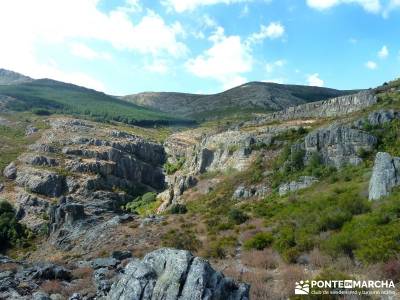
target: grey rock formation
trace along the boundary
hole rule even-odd
[[[350,164],[355,165],[359,164],[362,160],[358,155],[359,151],[362,149],[367,151],[371,151],[375,148],[377,141],[375,137],[365,132],[342,125],[338,124],[335,124],[328,127],[316,130],[307,135],[305,138],[304,148],[306,152],[306,162],[315,152],[319,153],[324,164],[333,166],[339,168],[346,164]]]
[[[396,119],[400,119],[400,113],[396,111],[392,110],[380,110],[371,113],[365,118],[360,119],[354,122],[354,126],[357,128],[362,129],[366,126],[371,126],[376,127],[381,126],[392,121]]]
[[[44,166],[53,167],[59,165],[57,159],[49,157],[42,155],[30,154],[26,154],[19,158],[20,160],[26,164],[28,164],[34,166]]]
[[[0,194],[4,189],[4,184],[0,183]]]
[[[242,283],[238,283],[218,272],[212,269],[208,262],[198,257],[194,257],[190,252],[182,250],[166,249],[160,249],[146,255],[142,261],[138,260],[134,260],[126,266],[124,274],[119,281],[113,284],[107,299],[114,300],[121,300],[136,299],[140,300],[151,299],[190,299],[194,300],[211,299],[223,299],[242,300],[249,299],[249,286]]]
[[[52,206],[50,210],[50,216],[49,216],[51,227],[51,231],[54,231],[60,227],[65,224],[71,226],[77,222],[85,218],[84,206],[82,204],[60,201],[60,204],[56,206]]]
[[[341,116],[356,112],[373,105],[377,103],[377,98],[372,91],[364,91],[356,94],[348,95],[317,102],[313,102],[291,107],[256,119],[257,120],[251,122],[258,124],[275,121],[289,120],[294,119],[315,118],[334,117]]]
[[[30,136],[39,131],[38,130],[36,127],[35,127],[31,125],[28,125],[25,130],[25,134],[26,136]]]
[[[34,195],[26,193],[22,193],[17,195],[17,203],[18,207],[17,214],[17,218],[20,220],[30,228],[35,231],[40,230],[47,221],[43,219],[43,216],[46,215],[49,207],[49,202]]]
[[[372,174],[369,185],[369,200],[377,200],[385,196],[389,195],[392,189],[396,186],[400,185],[400,157],[392,157],[389,153],[383,152],[379,152],[376,156],[375,160]]]
[[[17,174],[17,170],[16,166],[14,162],[12,162],[4,169],[3,173],[4,177],[5,177],[12,180],[16,178]]]
[[[91,266],[95,269],[105,268],[116,267],[120,262],[120,261],[114,258],[110,257],[111,258],[98,258],[94,259],[91,263]]]
[[[40,170],[26,167],[18,170],[18,174],[16,179],[16,183],[30,191],[43,195],[53,197],[57,197],[61,195],[65,189],[65,180],[64,176],[57,174],[57,173],[45,170]]]
[[[268,193],[269,189],[265,186],[256,186],[246,187],[242,185],[238,187],[235,190],[232,197],[237,200],[247,199],[253,197],[257,197],[259,198],[264,196]]]
[[[298,181],[294,181],[287,183],[285,183],[279,186],[279,195],[282,196],[288,194],[288,193],[303,189],[304,189],[308,187],[319,181],[314,177],[310,176],[301,176]]]

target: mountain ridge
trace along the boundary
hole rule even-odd
[[[206,95],[200,94],[169,92],[146,92],[124,96],[123,99],[141,106],[157,109],[164,112],[171,113],[176,113],[188,117],[196,119],[205,117],[207,119],[211,111],[216,116],[222,115],[226,112],[230,113],[233,109],[244,111],[259,112],[274,111],[297,105],[341,96],[358,92],[359,90],[341,90],[319,87],[296,85],[288,85],[273,83],[258,82],[254,81],[233,88],[219,93]]]

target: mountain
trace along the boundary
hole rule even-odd
[[[138,105],[155,109],[168,113],[173,113],[182,116],[198,119],[221,116],[228,115],[233,113],[256,112],[274,111],[297,105],[344,95],[356,92],[354,91],[344,91],[327,88],[296,85],[288,85],[272,83],[256,82],[251,82],[217,94],[207,95],[163,92],[159,93],[149,92],[125,96],[122,98]]]
[[[186,123],[189,121],[172,116],[165,113],[142,107],[103,93],[93,90],[71,84],[48,79],[44,79],[32,80],[24,82],[20,80],[20,84],[6,84],[0,85],[0,108],[13,111],[29,111],[39,114],[46,115],[54,113],[79,116],[105,122],[112,121],[118,121],[129,124],[142,125],[166,124],[181,123]],[[17,74],[10,71],[4,71],[3,74]],[[22,74],[20,78],[24,78]]]
[[[0,68],[0,85],[17,84],[22,83],[29,82],[33,81],[33,79],[27,76],[17,73],[16,72]]]

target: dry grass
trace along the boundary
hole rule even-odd
[[[40,289],[49,294],[66,294],[65,288],[59,280],[48,280],[44,282],[43,282],[40,287],[42,288]]]
[[[93,273],[93,269],[89,267],[85,267],[81,268],[78,268],[73,270],[72,273],[72,277],[77,279],[90,278],[92,278],[91,277]]]
[[[5,263],[0,265],[0,271],[10,271],[14,272],[18,270],[19,265],[15,263]]]
[[[286,265],[281,268],[280,272],[281,276],[281,295],[285,298],[289,297],[289,296],[293,295],[294,292],[295,282],[308,278],[304,271],[303,267],[296,265]]]
[[[275,269],[279,266],[280,260],[279,255],[271,249],[269,248],[268,248],[261,251],[255,250],[248,251],[244,251],[242,254],[242,262],[247,266],[255,268],[268,269]]]
[[[318,269],[323,268],[332,264],[332,258],[322,253],[321,252],[318,248],[315,248],[310,252],[309,257],[311,266],[315,269]]]

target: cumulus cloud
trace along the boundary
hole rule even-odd
[[[248,40],[250,43],[257,43],[262,41],[266,39],[275,39],[280,37],[284,34],[285,30],[284,26],[280,24],[282,23],[276,22],[271,22],[268,26],[262,25],[261,24],[260,31],[256,33],[251,34]]]
[[[107,13],[101,11],[96,7],[100,0],[89,0],[85,1],[77,0],[39,0],[35,1],[13,0],[2,0],[0,4],[0,35],[2,39],[2,44],[0,48],[0,66],[18,71],[34,77],[52,77],[59,80],[69,79],[69,82],[84,84],[91,82],[90,88],[96,80],[88,80],[88,75],[82,76],[71,73],[62,72],[57,66],[45,60],[39,60],[37,53],[38,45],[45,46],[56,44],[67,46],[75,41],[97,40],[108,44],[117,50],[124,51],[129,51],[156,56],[168,55],[174,57],[180,57],[185,56],[188,50],[185,44],[179,40],[185,33],[180,23],[166,24],[161,16],[151,11],[147,11],[145,15],[134,24],[131,20],[128,13],[136,7],[137,1],[127,1],[132,6],[126,6],[128,11],[120,7]],[[87,58],[97,56],[87,48],[75,45],[72,50],[75,55],[87,56]]]
[[[389,16],[390,12],[396,9],[400,8],[400,0],[389,0],[385,1],[377,0],[306,0],[309,7],[319,10],[326,10],[338,5],[343,4],[350,4],[359,5],[366,11],[372,13],[381,13],[385,18]]]
[[[319,10],[324,10],[329,9],[340,4],[357,4],[363,7],[363,9],[369,12],[375,13],[379,13],[381,11],[382,7],[380,0],[307,0],[307,4],[312,8]]]
[[[220,27],[210,36],[209,40],[213,42],[213,45],[203,53],[199,55],[195,58],[191,59],[186,62],[186,67],[189,72],[201,78],[211,78],[221,82],[225,89],[244,83],[247,79],[241,74],[251,71],[253,63],[253,59],[251,54],[251,50],[242,40],[239,36],[226,36],[222,27]]]
[[[154,59],[150,64],[146,64],[144,67],[144,69],[150,72],[160,74],[165,74],[168,72],[169,68],[168,61],[164,59]]]
[[[308,85],[313,86],[317,86],[321,87],[324,86],[324,81],[318,76],[320,76],[319,73],[315,73],[308,76],[307,81]]]
[[[365,63],[365,67],[371,70],[373,70],[377,69],[378,66],[376,62],[372,61],[368,61]]]
[[[265,66],[267,73],[272,73],[277,68],[283,67],[286,63],[286,61],[282,59],[267,63],[266,64]]]
[[[378,53],[378,57],[382,59],[384,59],[388,57],[389,53],[388,47],[385,44]]]
[[[191,11],[201,6],[206,6],[218,4],[228,4],[244,2],[249,2],[252,0],[165,0],[161,2],[165,6],[179,13],[181,13],[187,11]]]
[[[109,60],[111,59],[111,55],[109,53],[105,52],[99,52],[94,50],[86,45],[82,43],[79,43],[75,42],[70,44],[70,52],[75,56],[90,60],[100,59]]]

